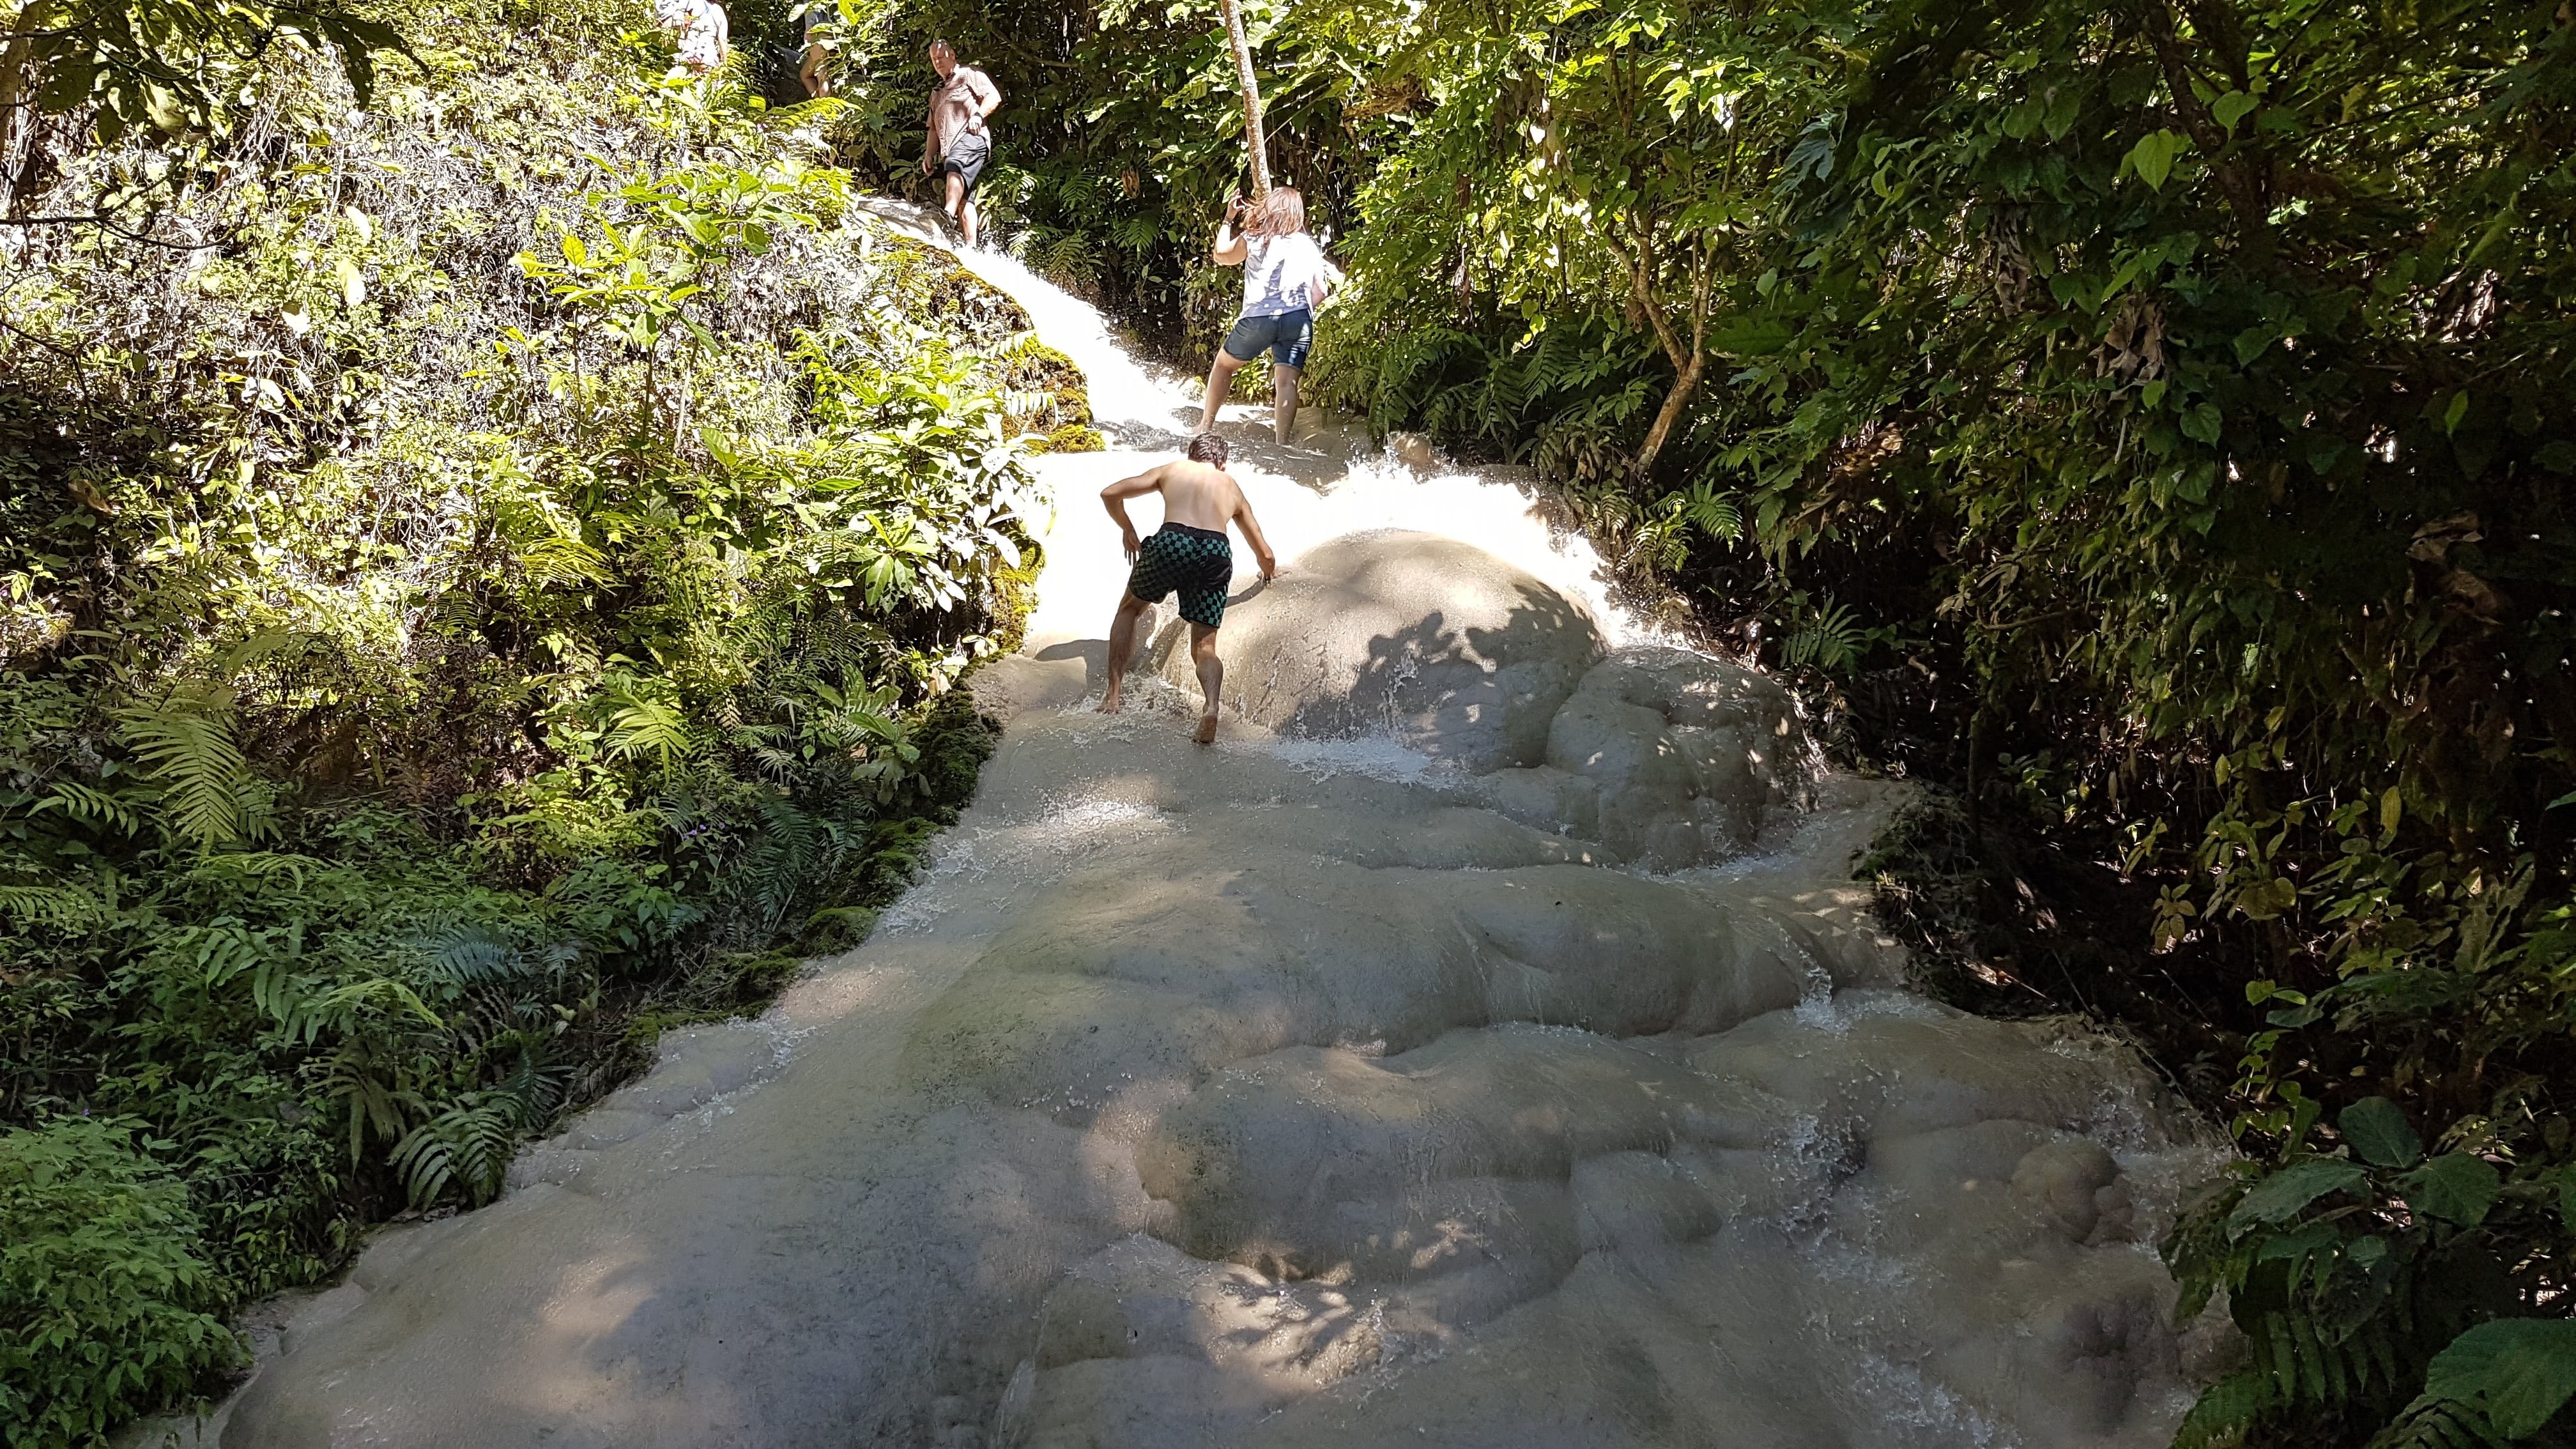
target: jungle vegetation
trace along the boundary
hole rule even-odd
[[[2552,0],[1888,0],[1259,0],[1244,7],[1264,80],[1273,172],[1301,188],[1355,285],[1322,324],[1311,392],[1463,450],[1536,463],[1554,499],[1606,549],[1685,590],[1703,627],[1808,682],[1851,759],[1946,784],[1879,852],[1889,913],[1982,1009],[2086,1009],[2128,1028],[2249,1154],[2165,1245],[2194,1311],[2221,1289],[2248,1352],[2191,1412],[2183,1444],[2464,1444],[2567,1434],[2576,1375],[2576,859],[2576,619],[2576,10]],[[1228,278],[1200,261],[1215,206],[1243,182],[1241,125],[1213,0],[1153,6],[1051,0],[1004,15],[954,0],[913,0],[892,12],[897,60],[937,31],[995,74],[1023,121],[997,182],[1024,257],[1200,356],[1229,306]]]
[[[1274,173],[1299,186],[1355,284],[1326,320],[1310,387],[1373,421],[1538,466],[1552,501],[1628,567],[1679,588],[1707,632],[1802,680],[1848,759],[1944,785],[1882,845],[1882,904],[1953,998],[1985,1010],[2086,1009],[2122,1027],[2237,1135],[2248,1159],[2166,1241],[2190,1311],[2222,1299],[2246,1346],[2185,1421],[2184,1445],[2482,1444],[2567,1438],[2576,1373],[2576,886],[2570,885],[2576,440],[2576,10],[2554,0],[1824,0],[1252,0]],[[1020,492],[996,404],[1008,323],[896,305],[922,261],[838,226],[848,186],[906,187],[927,37],[948,34],[1010,97],[987,206],[1014,251],[1185,356],[1213,342],[1233,283],[1200,259],[1245,143],[1214,2],[835,0],[842,101],[786,113],[785,4],[735,6],[741,63],[713,85],[665,85],[639,15],[518,0],[404,0],[313,10],[226,0],[33,0],[0,66],[0,197],[74,219],[0,230],[0,655],[0,1063],[0,1416],[48,1407],[16,1443],[61,1443],[222,1371],[224,1305],[323,1270],[371,1214],[488,1193],[514,1133],[589,1089],[663,1013],[727,1010],[860,915],[970,773],[979,735],[941,687],[1008,635]]]
[[[220,1386],[239,1359],[228,1310],[334,1270],[372,1222],[490,1199],[521,1140],[650,1061],[659,1029],[759,1005],[810,955],[855,942],[971,788],[989,736],[955,682],[974,661],[1013,644],[1032,572],[1030,446],[1084,444],[1080,375],[1029,339],[1017,308],[936,255],[850,216],[845,174],[821,164],[823,112],[773,113],[738,74],[678,80],[645,6],[404,1],[348,12],[215,0],[16,4],[0,69],[0,581],[0,1443],[90,1445],[126,1416]]]

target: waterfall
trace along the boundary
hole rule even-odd
[[[222,1430],[226,1445],[1059,1446],[2155,1446],[2170,1440],[2205,1333],[2172,1325],[2173,1288],[2151,1248],[2183,1187],[2217,1160],[2127,1051],[2070,1021],[1985,1022],[1918,997],[1851,868],[1904,789],[1819,769],[1787,693],[1755,670],[1681,649],[1619,603],[1591,546],[1550,529],[1517,470],[1414,466],[1329,420],[1310,442],[1271,443],[1263,408],[1227,410],[1245,488],[1288,568],[1259,590],[1242,574],[1220,639],[1229,711],[1217,749],[1188,742],[1186,675],[1166,635],[1139,665],[1175,680],[1118,717],[1093,712],[1126,563],[1091,489],[1171,453],[1195,423],[1194,387],[1137,359],[1096,312],[1003,257],[964,258],[1088,372],[1108,451],[1037,460],[1059,499],[1027,649],[972,681],[1005,732],[973,806],[866,946],[815,966],[764,1017],[667,1033],[655,1069],[520,1158],[500,1204],[388,1235],[297,1318]],[[872,202],[881,219],[928,236],[919,212]]]

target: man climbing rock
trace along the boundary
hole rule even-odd
[[[1341,276],[1306,229],[1305,208],[1296,188],[1275,186],[1256,204],[1234,197],[1221,219],[1210,256],[1216,265],[1242,265],[1245,269],[1244,306],[1212,362],[1203,409],[1202,430],[1213,430],[1234,372],[1266,351],[1271,352],[1274,390],[1273,436],[1280,444],[1290,442],[1297,411],[1301,372],[1312,346],[1314,317]]]
[[[974,186],[991,157],[991,139],[987,121],[1001,103],[1001,94],[988,75],[976,68],[959,64],[952,42],[940,37],[930,44],[930,60],[941,79],[931,92],[925,153],[920,167],[925,175],[945,176],[945,209],[960,231],[965,247],[977,245],[979,215],[973,198]]]
[[[1100,496],[1118,526],[1133,570],[1111,626],[1107,688],[1099,711],[1113,714],[1121,709],[1124,678],[1143,610],[1177,591],[1180,616],[1190,624],[1192,656],[1205,698],[1194,739],[1202,745],[1212,743],[1217,733],[1223,669],[1215,649],[1233,570],[1228,524],[1239,527],[1257,559],[1263,580],[1276,576],[1276,560],[1240,487],[1224,469],[1229,452],[1224,438],[1205,431],[1190,442],[1186,458],[1110,484]],[[1158,533],[1140,542],[1125,501],[1156,491],[1164,496],[1164,523]]]

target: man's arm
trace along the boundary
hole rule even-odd
[[[1266,580],[1274,578],[1277,572],[1276,559],[1259,526],[1248,500],[1237,487],[1234,520],[1243,533],[1258,562],[1261,577]]]
[[[978,69],[970,86],[976,96],[978,127],[1000,107],[1002,98],[997,86],[986,73]]]
[[[1126,500],[1159,491],[1163,482],[1164,466],[1159,466],[1142,473],[1116,481],[1102,490],[1101,497],[1107,512],[1120,527],[1124,551],[1131,557],[1142,547],[1138,534],[1126,511]]]

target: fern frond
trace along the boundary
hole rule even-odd
[[[22,926],[43,925],[63,930],[76,930],[94,924],[108,914],[105,904],[83,888],[64,886],[0,885],[0,915],[14,920]]]
[[[653,699],[633,699],[611,715],[611,731],[604,745],[613,758],[631,758],[648,754],[653,756],[666,771],[695,752],[699,744],[698,737],[676,705]]]
[[[2494,1449],[2507,1443],[2473,1405],[2426,1395],[2418,1397],[2392,1422],[2369,1442],[2368,1449]]]
[[[51,811],[95,829],[106,830],[129,836],[139,833],[143,824],[141,816],[121,799],[102,790],[76,781],[57,782],[47,796],[29,808],[31,814]]]
[[[2251,1367],[2228,1376],[2204,1389],[2176,1430],[2172,1449],[2229,1449],[2242,1442],[2245,1431],[2262,1414],[2280,1403],[2271,1376]]]
[[[249,767],[231,732],[229,700],[212,693],[174,695],[162,708],[130,708],[119,715],[122,738],[151,772],[161,791],[160,813],[173,838],[209,850],[241,838],[244,821],[242,793],[250,781]]]
[[[530,582],[540,589],[556,587],[604,584],[614,577],[607,557],[578,538],[551,536],[536,541],[519,551],[519,562]]]

